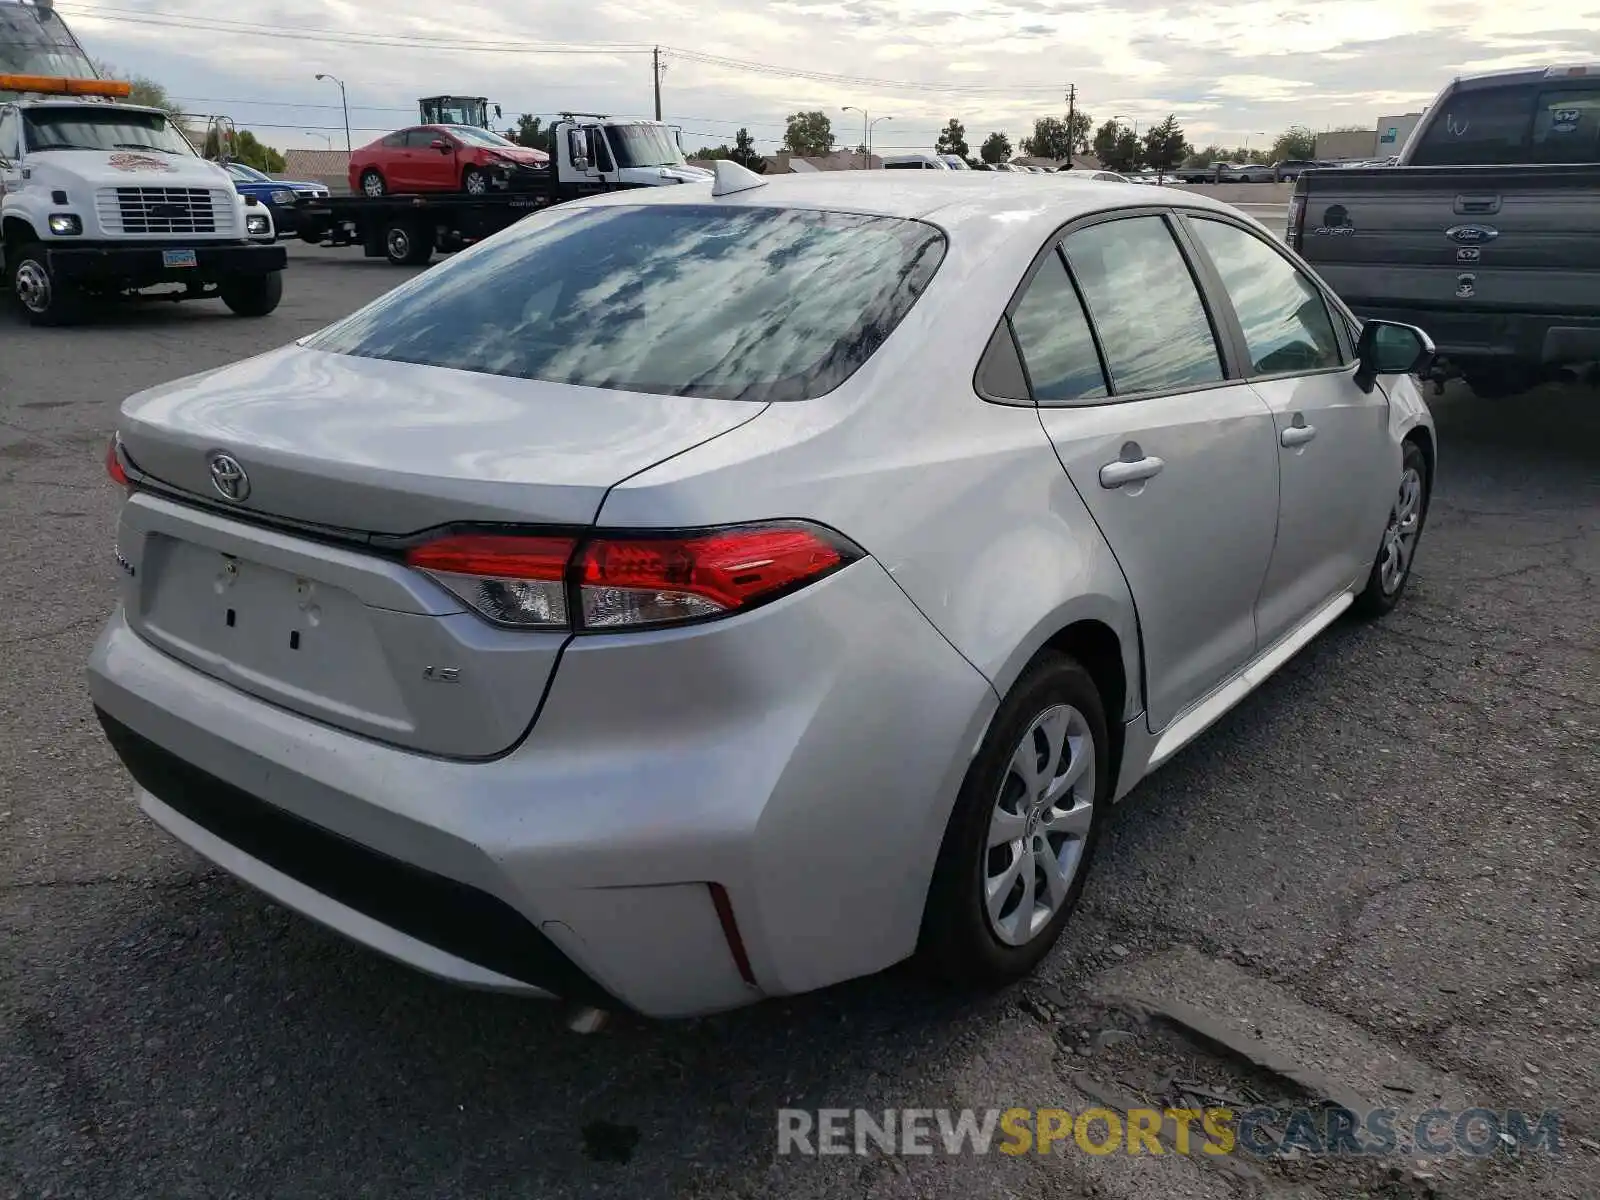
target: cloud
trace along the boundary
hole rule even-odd
[[[1079,106],[1101,120],[1116,112],[1145,123],[1176,112],[1194,141],[1232,141],[1289,126],[1375,125],[1379,116],[1421,107],[1453,75],[1466,71],[1591,57],[1600,0],[1333,0],[1317,6],[1284,6],[1280,0],[979,0],[965,7],[946,0],[658,0],[647,6],[615,0],[576,5],[547,0],[481,0],[467,7],[422,0],[278,0],[221,13],[205,0],[61,0],[60,7],[92,54],[158,80],[195,112],[225,112],[279,146],[314,146],[344,138],[337,88],[311,78],[318,70],[339,74],[348,84],[353,140],[360,143],[413,119],[417,95],[456,92],[487,95],[508,114],[574,109],[649,116],[653,103],[649,55],[628,48],[664,45],[663,109],[692,146],[729,140],[744,125],[764,149],[776,147],[788,112],[816,108],[832,115],[842,145],[859,141],[858,117],[838,111],[847,103],[893,119],[874,134],[880,148],[926,148],[951,115],[963,119],[973,144],[992,128],[1019,138],[1038,116],[1064,113],[1067,84],[1076,85]],[[684,58],[670,47],[807,73],[803,78]],[[464,51],[403,41],[407,38],[471,41],[485,48]],[[528,43],[573,47],[562,53],[531,53]],[[362,45],[378,30],[396,45]]]

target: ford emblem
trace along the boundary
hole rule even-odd
[[[1469,224],[1452,227],[1445,231],[1445,236],[1459,245],[1479,245],[1496,239],[1499,234],[1495,228],[1483,225]]]

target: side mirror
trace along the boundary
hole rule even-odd
[[[591,156],[590,149],[589,130],[582,128],[575,128],[568,131],[568,150],[574,169],[581,172],[589,169]]]
[[[1369,393],[1379,375],[1410,374],[1425,375],[1431,370],[1437,355],[1434,343],[1424,331],[1414,326],[1381,320],[1368,320],[1363,324],[1356,348],[1358,362],[1355,383]]]
[[[453,148],[451,144],[448,140],[441,138],[437,138],[430,143],[430,147],[442,153],[450,153]]]

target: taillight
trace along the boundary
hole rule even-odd
[[[105,457],[105,468],[110,479],[119,486],[126,489],[131,486],[129,478],[121,462],[119,436],[114,434],[109,442]]]
[[[575,539],[557,537],[471,534],[448,536],[410,550],[405,558],[409,565],[423,571],[493,623],[528,628],[564,628],[568,625],[565,573],[576,546]]]
[[[449,535],[407,551],[406,563],[428,574],[492,623],[509,627],[588,630],[624,630],[695,622],[745,611],[814,582],[862,556],[861,550],[829,530],[803,522],[784,522],[712,530],[573,538],[541,535],[477,534]]]
[[[1302,195],[1293,195],[1289,206],[1286,232],[1288,244],[1298,252],[1303,248],[1303,227],[1306,204],[1306,198]]]

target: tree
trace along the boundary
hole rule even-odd
[[[1191,150],[1181,126],[1176,122],[1175,114],[1169,114],[1167,118],[1147,130],[1143,137],[1142,156],[1144,164],[1157,170],[1159,179],[1182,164]]]
[[[1004,162],[1010,158],[1012,151],[1012,144],[1005,133],[998,131],[993,131],[986,137],[980,148],[980,154],[984,162],[992,165]]]
[[[790,153],[804,157],[826,155],[834,149],[835,140],[829,117],[820,110],[793,113],[788,117],[784,145]]]
[[[286,162],[281,152],[263,143],[249,130],[239,130],[226,151],[230,159],[255,168],[268,174],[278,174],[286,170]],[[206,136],[203,153],[206,158],[217,158],[221,149],[217,130],[214,126]]]
[[[731,159],[732,153],[725,144],[714,147],[702,147],[689,157],[698,160],[708,160]]]
[[[1315,157],[1316,136],[1314,132],[1305,126],[1295,125],[1280,134],[1273,144],[1271,152],[1275,161],[1290,160],[1309,160]]]
[[[766,172],[766,160],[754,149],[754,140],[746,128],[741,128],[737,131],[734,147],[728,156],[732,161],[758,174]]]
[[[129,103],[161,109],[176,119],[182,115],[180,107],[173,101],[165,86],[147,77],[139,75],[125,76],[115,65],[103,60],[95,59],[90,61],[97,74],[102,78],[115,79],[126,79],[131,87]]]
[[[965,159],[970,158],[971,152],[966,140],[964,124],[952,116],[936,141],[935,150],[941,154],[956,154]]]
[[[1092,118],[1088,112],[1083,110],[1076,110],[1072,113],[1070,126],[1071,142],[1071,149],[1073,153],[1087,154],[1089,152],[1092,123]]]
[[[518,116],[516,129],[508,134],[509,139],[524,147],[540,150],[548,153],[552,151],[551,138],[551,130],[544,127],[542,118],[526,113]]]
[[[1022,139],[1021,146],[1023,153],[1030,156],[1054,159],[1071,159],[1072,145],[1066,121],[1055,117],[1042,117],[1035,120],[1032,136]]]
[[[1134,170],[1139,166],[1142,155],[1142,144],[1131,128],[1114,120],[1109,120],[1096,131],[1093,142],[1094,153],[1105,169],[1124,173]]]

